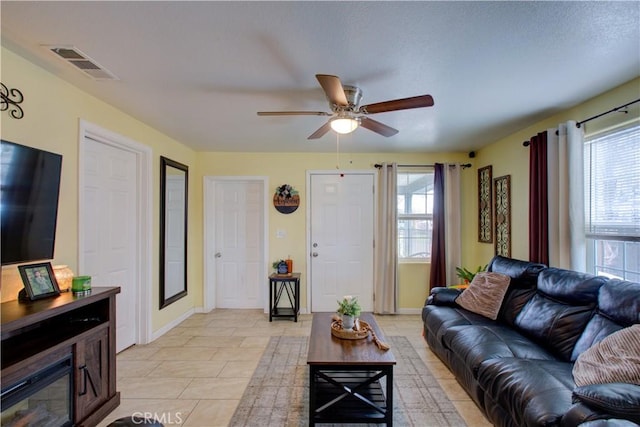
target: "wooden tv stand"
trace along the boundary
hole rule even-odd
[[[115,308],[116,296],[120,291],[119,287],[94,287],[88,296],[75,296],[70,292],[63,293],[56,297],[28,302],[10,301],[1,304],[1,382],[4,387],[16,383],[29,374],[40,370],[61,357],[72,356],[73,382],[72,398],[73,410],[72,418],[74,426],[94,427],[120,404],[120,394],[116,389],[116,363]]]

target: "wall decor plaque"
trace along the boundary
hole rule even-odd
[[[292,186],[287,184],[283,184],[282,186],[277,187],[273,198],[273,202],[274,206],[278,212],[285,214],[290,214],[297,210],[300,203],[300,198],[297,190],[295,190]]]
[[[492,194],[492,166],[490,165],[482,168],[478,169],[478,241],[484,243],[493,243],[493,217]]]
[[[495,207],[495,254],[510,258],[511,242],[511,217],[510,213],[511,209],[510,202],[510,175],[506,175],[494,179]]]

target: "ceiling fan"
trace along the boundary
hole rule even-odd
[[[306,139],[318,139],[332,129],[339,133],[346,134],[354,131],[360,126],[386,137],[392,136],[398,133],[398,130],[366,116],[373,114],[394,111],[434,106],[434,101],[431,95],[424,95],[387,101],[359,106],[362,95],[361,89],[355,86],[343,85],[337,76],[322,74],[317,74],[316,77],[324,91],[330,104],[331,112],[307,111],[284,111],[258,112],[258,116],[306,115],[331,116],[326,123]]]

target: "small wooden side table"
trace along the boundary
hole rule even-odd
[[[274,273],[269,276],[269,290],[270,298],[269,321],[271,322],[274,317],[290,317],[297,323],[300,306],[300,273],[294,273],[288,274],[278,274]],[[286,293],[291,307],[277,307],[284,292]]]

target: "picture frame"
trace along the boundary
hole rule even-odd
[[[493,215],[492,166],[490,165],[478,169],[478,241],[482,243],[493,243]]]
[[[511,186],[510,175],[506,175],[494,179],[495,207],[494,223],[495,243],[495,254],[507,257],[511,257],[511,199],[510,190]]]
[[[58,285],[50,262],[41,263],[26,265],[22,265],[18,267],[24,286],[27,295],[30,300],[35,300],[57,296],[61,293]]]

